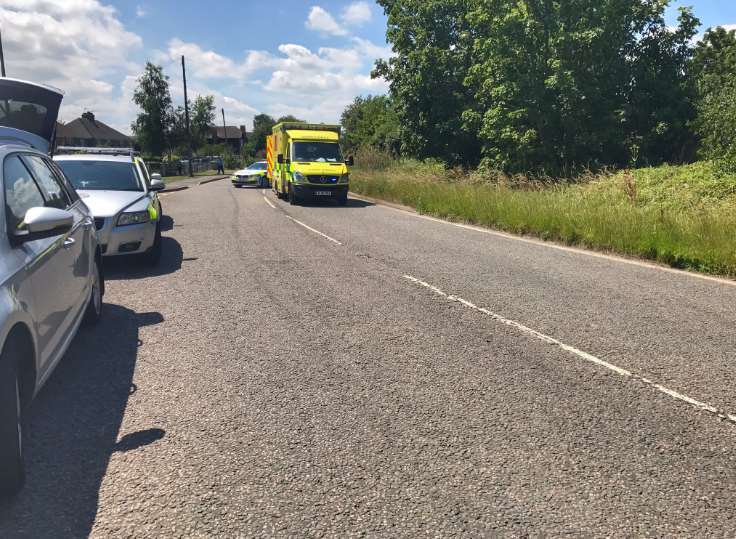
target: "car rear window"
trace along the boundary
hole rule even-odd
[[[100,161],[85,160],[59,160],[57,163],[76,190],[106,190],[129,191],[143,191],[142,186],[135,171],[134,163],[130,162]]]

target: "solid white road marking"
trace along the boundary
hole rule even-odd
[[[718,283],[730,286],[736,286],[736,280],[702,274],[659,265],[649,262],[625,258],[620,256],[591,251],[580,248],[570,247],[538,239],[524,237],[479,226],[455,222],[430,216],[384,204],[380,200],[376,201],[383,207],[418,218],[455,227],[482,233],[506,239],[563,251],[640,267]],[[352,193],[350,194],[356,198],[371,201],[375,201]]]
[[[271,208],[276,209],[276,206],[265,196],[267,195],[263,195],[263,198],[264,200]]]
[[[623,377],[640,382],[675,399],[688,404],[723,419],[736,423],[736,415],[727,413],[709,404],[697,400],[654,382],[649,379],[608,362],[588,353],[566,344],[550,336],[543,334],[520,323],[503,317],[484,308],[478,306],[460,297],[448,294],[435,286],[409,275],[403,275],[405,279],[430,290],[437,295],[449,301],[458,303],[470,309],[488,316],[494,320],[511,327],[545,342],[556,346],[584,360],[605,368]]]
[[[313,232],[338,245],[342,245],[342,243],[335,239],[319,231],[292,217],[287,215],[286,217],[295,223]]]

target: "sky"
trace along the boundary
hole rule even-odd
[[[386,93],[387,82],[369,77],[375,60],[392,55],[385,39],[386,19],[381,8],[371,0],[115,0],[0,0],[0,22],[8,76],[50,84],[65,91],[60,120],[69,122],[85,111],[93,111],[98,119],[128,134],[136,113],[131,94],[147,60],[162,65],[169,78],[174,105],[183,104],[180,57],[186,56],[189,96],[214,94],[218,110],[224,108],[228,125],[252,125],[253,115],[264,112],[276,117],[291,114],[311,122],[337,122],[343,109],[358,95]],[[677,6],[690,5],[706,27],[736,25],[736,0],[674,0],[667,13],[668,24],[676,24]]]

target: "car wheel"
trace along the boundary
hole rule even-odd
[[[6,496],[14,495],[22,486],[24,479],[24,471],[22,447],[22,416],[20,392],[20,381],[18,371],[18,358],[12,344],[8,343],[0,358],[0,494]]]
[[[97,324],[101,318],[103,304],[102,299],[104,292],[104,282],[101,270],[99,266],[99,262],[96,260],[94,264],[94,271],[91,296],[86,310],[84,320],[85,324],[89,326]]]
[[[162,241],[160,223],[159,223],[156,229],[154,243],[152,247],[143,255],[146,263],[151,266],[155,266],[159,263],[162,253]]]

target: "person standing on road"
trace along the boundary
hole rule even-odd
[[[217,174],[224,174],[224,163],[222,157],[217,156],[216,160],[217,170]]]

